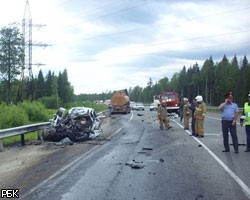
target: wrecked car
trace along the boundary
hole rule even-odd
[[[50,120],[51,126],[43,132],[42,136],[44,140],[50,140],[48,141],[58,142],[68,137],[72,142],[79,142],[94,138],[103,133],[101,126],[102,120],[104,116],[98,115],[95,112],[93,108],[81,107],[73,107],[65,114],[66,109],[60,107],[55,115],[54,113],[54,118]]]

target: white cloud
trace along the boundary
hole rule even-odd
[[[73,86],[76,94],[83,93],[96,93],[138,86],[145,87],[150,77],[154,82],[166,76],[170,78],[175,72],[179,72],[183,66],[189,67],[197,62],[200,66],[210,55],[220,59],[226,52],[229,58],[236,54],[239,58],[245,54],[250,55],[249,49],[246,44],[250,42],[248,27],[249,27],[250,8],[249,1],[245,0],[235,1],[231,0],[211,1],[156,1],[151,3],[143,1],[125,1],[114,2],[110,0],[101,2],[95,0],[91,1],[35,0],[29,0],[33,24],[45,24],[46,26],[39,29],[35,26],[32,32],[34,44],[40,42],[52,45],[45,48],[33,47],[33,62],[47,64],[43,66],[32,68],[35,75],[41,68],[45,75],[50,70],[56,73],[67,69],[70,82]],[[0,0],[0,28],[14,22],[22,22],[26,0]]]

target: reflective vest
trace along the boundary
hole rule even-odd
[[[244,105],[245,120],[245,125],[250,125],[250,106],[249,106],[247,101]]]

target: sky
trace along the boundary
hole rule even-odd
[[[0,0],[0,28],[16,25],[22,33],[22,20],[32,18],[32,33],[32,61],[33,65],[32,70],[35,77],[41,69],[45,77],[49,70],[57,75],[66,69],[68,73],[68,79],[74,89],[74,94],[99,93],[123,89],[135,88],[135,86],[146,87],[150,77],[154,84],[165,76],[171,80],[173,74],[180,72],[183,66],[190,67],[197,63],[201,67],[206,59],[211,56],[215,62],[220,62],[225,54],[230,62],[234,55],[241,61],[245,54],[250,60],[250,0],[154,0],[29,0],[27,5],[27,0]],[[47,46],[37,46],[37,44],[46,44]]]

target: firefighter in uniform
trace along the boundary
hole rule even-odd
[[[195,119],[195,132],[197,137],[204,137],[204,120],[206,112],[206,105],[203,101],[203,97],[201,95],[197,95],[199,96],[196,96],[197,106],[196,106],[194,115]]]
[[[190,105],[188,99],[189,98],[183,98],[184,105],[183,108],[184,125],[184,130],[189,130],[189,123],[190,113],[191,115],[189,107]]]
[[[163,101],[158,107],[157,113],[158,111],[158,117],[160,124],[160,129],[162,130],[165,125],[166,130],[167,129],[173,128],[169,125],[169,114],[167,110],[167,105],[165,101]]]
[[[243,122],[245,122],[245,126],[246,138],[247,143],[245,152],[250,152],[250,93],[249,91],[248,98],[248,102],[245,102],[243,109],[242,115],[240,119],[240,125],[243,126]]]

